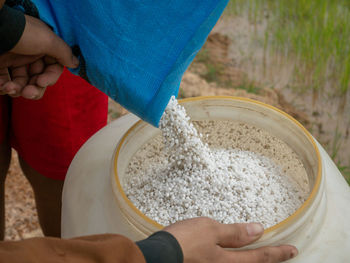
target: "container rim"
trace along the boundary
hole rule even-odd
[[[243,101],[256,104],[273,110],[283,115],[290,120],[300,128],[304,133],[307,137],[311,143],[315,151],[318,160],[317,167],[317,174],[314,186],[305,202],[291,215],[282,221],[264,230],[264,234],[280,229],[287,225],[291,222],[295,220],[300,214],[302,214],[315,198],[321,183],[322,171],[321,160],[320,153],[316,144],[312,136],[306,129],[304,126],[291,116],[283,111],[271,105],[255,100],[247,98],[242,97],[228,96],[200,96],[196,97],[192,97],[179,100],[179,103],[186,102],[204,100],[222,99],[227,100],[234,100]],[[164,229],[162,228],[166,227],[158,223],[144,214],[137,208],[134,205],[126,195],[121,185],[118,174],[117,170],[118,166],[118,159],[121,148],[124,142],[130,133],[139,125],[144,121],[139,120],[131,127],[128,130],[123,136],[119,142],[113,162],[114,162],[114,176],[117,188],[119,191],[122,197],[127,204],[136,214],[159,230]]]

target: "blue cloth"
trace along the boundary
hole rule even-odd
[[[153,125],[158,126],[160,119],[171,96],[177,95],[181,79],[184,72],[204,43],[211,30],[219,18],[229,0],[99,0],[33,0],[39,11],[40,18],[52,27],[57,34],[61,37],[71,46],[78,45],[86,63],[86,72],[91,83],[127,109]],[[79,70],[72,70],[77,74]]]

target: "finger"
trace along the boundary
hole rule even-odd
[[[71,68],[75,68],[79,66],[79,62],[78,58],[74,56],[70,47],[60,38],[55,34],[53,33],[52,41],[49,43],[52,43],[48,46],[46,54],[56,59],[58,63],[59,63],[64,66]]]
[[[58,61],[54,58],[49,56],[45,56],[44,59],[44,61],[46,65],[50,65],[58,63]]]
[[[227,262],[254,263],[276,263],[285,261],[295,257],[298,253],[297,249],[294,246],[284,245],[282,246],[272,247],[263,247],[256,249],[252,250],[238,251],[223,251],[223,258],[226,258]]]
[[[26,21],[26,25],[20,40],[11,51],[19,54],[28,55],[35,55],[37,54],[48,55],[55,58],[61,64],[68,67],[75,68],[79,65],[79,60],[74,56],[70,47],[59,37],[44,23],[40,20],[31,16],[25,15]]]
[[[44,64],[43,58],[41,58],[29,65],[29,72],[30,76],[31,76],[35,75],[40,74],[44,71],[45,67],[45,62]]]
[[[55,59],[47,57],[45,57],[44,60],[47,63],[53,63],[55,64],[46,65],[43,72],[41,74],[33,76],[30,81],[29,85],[26,86],[22,91],[22,96],[25,98],[34,100],[41,99],[43,96],[46,90],[47,86],[50,86],[55,84],[59,78],[63,71],[63,66],[57,63]]]
[[[13,68],[11,69],[12,75],[12,80],[8,82],[3,85],[3,91],[10,95],[12,97],[17,97],[21,95],[21,92],[24,86],[27,85],[28,81],[28,76],[27,67],[25,66],[21,66],[19,67]]]
[[[23,98],[35,100],[40,93],[40,89],[42,89],[42,87],[38,87],[36,84],[36,83],[38,76],[39,75],[34,75],[36,76],[32,76],[29,81],[29,84],[24,87],[21,94]]]
[[[10,77],[9,72],[7,68],[0,68],[0,91],[4,90],[3,89],[3,85],[7,82],[10,81]]]
[[[46,87],[41,87],[31,84],[24,87],[21,94],[23,98],[34,100],[37,100],[42,98],[46,90]]]
[[[18,97],[20,96],[21,88],[19,85],[11,81],[6,83],[5,83],[3,87],[3,93],[8,95],[12,97]]]
[[[41,55],[20,55],[9,52],[6,53],[0,56],[0,66],[1,68],[12,67],[16,67],[25,65],[29,64],[43,56]]]
[[[44,87],[50,86],[55,84],[58,80],[63,71],[63,66],[62,66],[59,64],[56,63],[51,65],[46,66],[46,67],[43,73],[39,75],[36,81],[37,86]]]
[[[263,226],[258,223],[249,223],[247,224],[243,223],[239,224],[237,223],[235,224],[221,224],[218,228],[218,237],[219,239],[217,244],[222,247],[227,248],[235,248],[244,246],[249,244],[260,238],[264,231]]]
[[[27,66],[18,66],[20,67],[11,68],[12,78],[12,82],[13,82],[23,87],[28,83],[29,79],[28,73]]]
[[[16,93],[14,89],[13,88],[13,84],[11,81],[11,76],[10,72],[8,68],[6,68],[1,71],[1,85],[0,87],[1,95],[10,94],[8,95],[13,95]]]

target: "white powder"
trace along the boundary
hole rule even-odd
[[[176,100],[172,97],[160,123],[164,144],[161,143],[161,138],[157,137],[143,147],[130,161],[127,172],[128,176],[123,186],[128,197],[141,212],[163,225],[168,225],[177,221],[198,216],[207,216],[224,223],[249,222],[261,222],[265,227],[269,227],[283,220],[294,212],[305,200],[308,194],[307,182],[305,170],[301,169],[302,165],[294,153],[280,141],[274,144],[282,148],[285,154],[293,157],[287,163],[296,167],[282,167],[261,154],[233,147],[231,142],[235,131],[244,129],[255,130],[260,143],[265,138],[271,141],[272,136],[258,129],[249,126],[226,121],[207,122],[209,121],[196,122],[196,126],[206,134],[203,138],[194,125],[190,123],[183,107],[177,104]],[[301,183],[293,180],[287,175],[289,170],[303,171],[304,178]],[[221,127],[221,132],[214,128]],[[209,132],[214,130],[217,134]],[[216,136],[214,143],[212,137]],[[211,149],[207,144],[212,144]],[[239,127],[238,130],[231,127]]]

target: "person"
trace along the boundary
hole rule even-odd
[[[65,42],[58,38],[51,39],[54,35],[49,27],[42,24],[40,20],[30,16],[24,16],[23,13],[6,5],[2,10],[0,29],[6,32],[6,25],[12,24],[12,28],[7,29],[11,34],[7,33],[0,41],[1,56],[0,61],[2,66],[0,70],[0,102],[0,239],[4,239],[4,193],[5,181],[11,157],[11,147],[17,151],[21,167],[26,177],[29,181],[34,191],[40,225],[45,235],[50,236],[60,237],[61,199],[64,179],[69,165],[75,154],[84,142],[107,123],[108,105],[108,97],[103,93],[79,77],[74,75],[62,66],[76,67],[79,62]],[[16,37],[21,36],[21,41],[13,45],[16,41]],[[8,52],[12,42],[13,49]]]
[[[19,241],[0,241],[0,262],[37,262],[49,260],[53,262],[131,262],[160,262],[205,262],[280,262],[295,257],[298,252],[294,246],[286,245],[248,250],[228,251],[224,248],[239,248],[247,245],[259,239],[263,233],[263,226],[257,223],[241,224],[221,224],[209,218],[195,218],[178,222],[169,226],[145,239],[135,243],[122,235],[106,234],[68,239],[61,239],[53,237],[36,238]],[[63,70],[63,66],[75,68],[80,63],[73,55],[70,47],[61,39],[51,31],[49,27],[38,19],[27,16],[21,16],[21,13],[4,5],[5,1],[0,0],[0,88],[2,96],[19,96],[30,99],[37,99],[43,96],[47,87],[56,83]],[[7,108],[1,107],[1,116],[8,116]],[[7,161],[1,160],[1,169],[6,170]],[[23,111],[17,114],[26,116],[27,112]],[[9,150],[2,145],[1,150],[5,152]],[[52,200],[48,199],[46,206],[51,205]],[[36,127],[23,127],[28,131]]]

